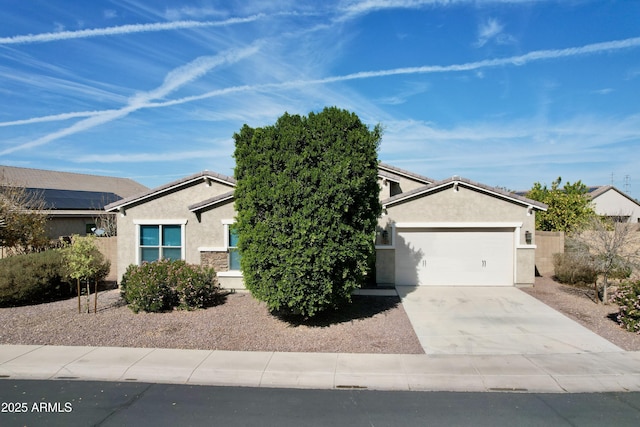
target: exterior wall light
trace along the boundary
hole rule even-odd
[[[531,245],[532,243],[532,233],[529,231],[525,231],[525,241],[527,245]]]

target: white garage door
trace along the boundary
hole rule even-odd
[[[447,285],[470,286],[476,285],[503,286],[512,286],[514,282],[514,228],[480,228],[478,229],[398,229],[396,245],[396,285],[427,285],[438,286]]]

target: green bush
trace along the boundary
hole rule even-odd
[[[218,302],[219,290],[215,273],[212,269],[188,264],[184,261],[168,260],[167,259],[149,263],[144,263],[140,266],[130,265],[127,269],[121,282],[121,294],[134,312],[144,311],[149,312],[158,312],[170,310],[174,308],[189,310],[206,307]]]
[[[374,278],[375,252],[374,241],[376,228],[381,209],[377,179],[377,151],[382,132],[380,125],[370,129],[353,113],[333,107],[303,117],[285,113],[271,126],[252,128],[246,125],[234,135],[237,185],[234,194],[237,216],[236,229],[244,284],[254,297],[265,302],[272,312],[289,313],[310,317],[325,310],[332,310],[349,301],[354,290],[365,285]]]
[[[554,254],[554,271],[556,279],[561,283],[570,284],[593,284],[597,281],[598,272],[590,258],[584,254],[571,252]]]
[[[614,294],[613,301],[619,305],[619,312],[617,316],[617,322],[629,331],[635,332],[640,334],[640,280],[624,282],[619,286],[617,292]]]
[[[71,296],[71,286],[65,278],[65,265],[63,252],[59,250],[49,250],[45,252],[11,256],[0,260],[0,306],[13,306],[47,302]]]

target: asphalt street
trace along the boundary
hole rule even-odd
[[[413,392],[397,391],[276,389],[136,383],[74,381],[11,380],[0,380],[0,425],[5,426],[219,426],[318,426],[335,425],[364,426],[486,426],[507,425],[530,426],[640,426],[640,393],[592,393],[570,394]]]

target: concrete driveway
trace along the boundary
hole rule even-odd
[[[619,352],[623,350],[531,296],[514,287],[465,287],[397,286],[397,290],[405,310],[424,349],[427,354],[543,354],[564,353]]]

